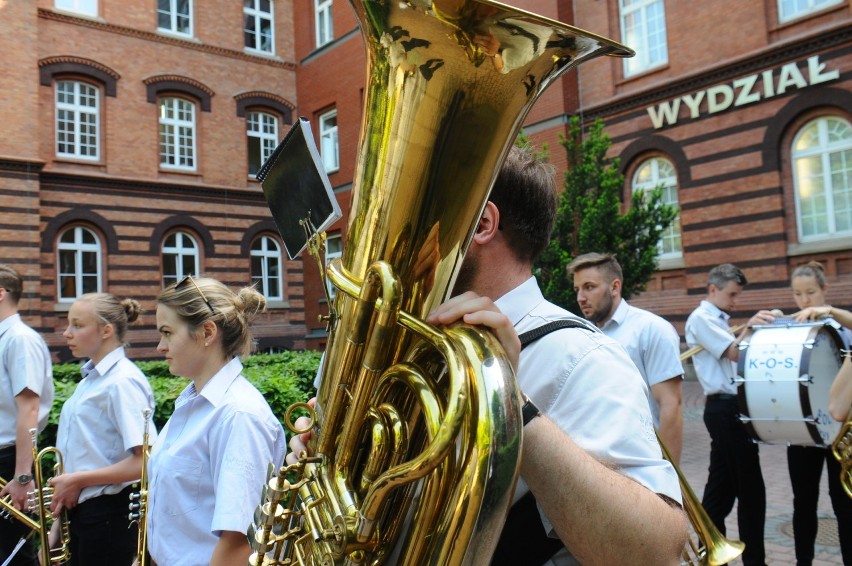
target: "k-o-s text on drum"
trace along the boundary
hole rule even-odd
[[[771,444],[829,446],[838,434],[841,423],[834,421],[829,414],[829,390],[842,362],[841,350],[843,343],[834,321],[826,320],[813,323],[799,323],[779,319],[775,324],[754,326],[752,335],[739,345],[740,351],[738,366],[738,396],[742,420],[749,434],[754,440]]]

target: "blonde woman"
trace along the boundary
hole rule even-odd
[[[61,409],[56,446],[63,453],[65,473],[49,480],[55,491],[51,508],[55,514],[67,508],[70,525],[71,566],[125,566],[131,564],[136,553],[137,528],[129,523],[128,508],[131,483],[141,477],[141,448],[144,430],[143,410],[155,407],[152,389],[146,377],[125,355],[124,344],[128,324],[136,320],[141,311],[139,302],[128,298],[121,300],[108,293],[85,294],[72,304],[68,316],[68,325],[63,334],[74,357],[88,359],[81,368],[83,379]],[[51,535],[53,545],[57,542],[58,532],[55,528]]]
[[[188,277],[165,289],[159,296],[156,317],[160,338],[158,350],[165,355],[171,373],[191,381],[175,402],[175,410],[152,448],[149,464],[148,548],[153,562],[162,566],[229,566],[247,563],[251,551],[246,535],[255,508],[259,502],[268,464],[283,462],[286,445],[284,431],[261,394],[243,376],[240,358],[249,354],[252,343],[249,321],[265,308],[265,298],[253,288],[245,288],[236,293],[214,279]]]
[[[827,468],[829,493],[838,523],[838,532],[844,564],[852,565],[852,501],[845,493],[840,482],[840,466],[829,449],[811,446],[788,446],[788,465],[794,497],[793,525],[797,566],[810,565],[814,557],[814,547],[817,531],[817,509],[820,481],[824,462]],[[795,268],[791,280],[791,285],[796,303],[801,310],[793,316],[797,321],[810,321],[828,317],[833,318],[843,326],[841,333],[846,349],[850,348],[848,327],[852,325],[852,313],[828,306],[825,295],[828,288],[823,267],[820,263],[813,261]],[[839,391],[836,395],[837,378],[830,394],[832,406],[841,401]],[[834,419],[839,416],[838,409],[829,407]],[[845,373],[842,367],[838,379]],[[849,365],[849,360],[845,359],[844,367]],[[846,400],[847,414],[850,401]]]

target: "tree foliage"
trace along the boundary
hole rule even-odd
[[[578,314],[576,298],[571,281],[567,277],[565,267],[576,256],[590,252],[614,254],[623,268],[624,276],[622,295],[626,298],[644,289],[656,269],[657,247],[663,232],[676,218],[678,209],[663,202],[663,186],[650,191],[638,191],[633,193],[629,207],[622,213],[621,194],[625,186],[625,180],[619,169],[619,160],[605,157],[612,143],[603,130],[603,122],[598,120],[593,123],[584,137],[579,118],[570,119],[568,135],[559,140],[566,152],[567,164],[563,190],[560,194],[556,221],[550,244],[537,262],[535,272],[546,298]]]

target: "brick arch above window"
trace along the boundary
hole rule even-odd
[[[764,136],[762,157],[764,170],[781,170],[781,151],[787,151],[783,144],[784,135],[801,114],[818,107],[834,107],[852,114],[852,92],[830,87],[810,89],[797,96],[780,110],[769,123]]]
[[[116,71],[104,65],[89,59],[73,56],[55,56],[43,59],[38,62],[40,83],[43,86],[51,86],[55,76],[60,75],[78,75],[90,78],[104,85],[105,95],[112,97],[116,97],[116,84],[120,76]]]
[[[214,95],[214,91],[202,83],[190,78],[178,75],[158,75],[142,80],[146,86],[147,96],[147,102],[152,103],[156,103],[160,95],[164,93],[184,93],[198,100],[202,111],[207,112],[211,112],[211,100]]]
[[[199,244],[203,247],[205,256],[209,258],[214,254],[214,247],[212,235],[204,225],[193,217],[185,215],[175,215],[165,219],[158,224],[153,231],[150,243],[150,249],[151,253],[159,255],[162,247],[162,243],[164,239],[170,232],[185,228],[189,229],[200,240]]]
[[[691,182],[691,175],[687,157],[681,146],[676,142],[664,136],[658,135],[650,135],[636,140],[626,147],[619,156],[620,160],[620,172],[625,175],[630,171],[635,169],[636,160],[648,154],[664,154],[674,164],[680,188],[686,188]]]
[[[265,235],[272,237],[281,244],[279,233],[273,220],[263,220],[254,224],[245,230],[240,246],[240,251],[241,255],[248,257],[252,243],[260,236]],[[282,252],[284,250],[282,245]]]
[[[107,253],[118,253],[118,239],[112,224],[103,217],[89,210],[81,208],[73,208],[54,217],[47,224],[42,235],[41,252],[53,252],[58,233],[70,224],[81,223],[92,225],[103,235],[106,245]]]
[[[239,94],[234,97],[236,104],[236,112],[238,117],[245,117],[247,110],[252,107],[268,108],[280,114],[285,124],[293,124],[292,116],[295,105],[283,98],[274,94],[261,91],[251,91]]]

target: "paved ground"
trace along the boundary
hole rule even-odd
[[[792,494],[788,472],[785,446],[761,445],[760,454],[767,495],[767,513],[765,531],[766,557],[768,566],[795,566],[794,542],[792,536]],[[691,486],[700,499],[706,482],[710,439],[702,420],[704,403],[704,397],[699,384],[694,381],[685,381],[683,390],[684,400],[684,445],[681,468]],[[824,470],[822,481],[818,511],[820,521],[816,547],[814,565],[843,565],[837,535],[837,527],[828,494],[826,475]],[[727,520],[728,538],[737,538],[736,507]],[[738,560],[730,564],[741,565],[742,561]]]

